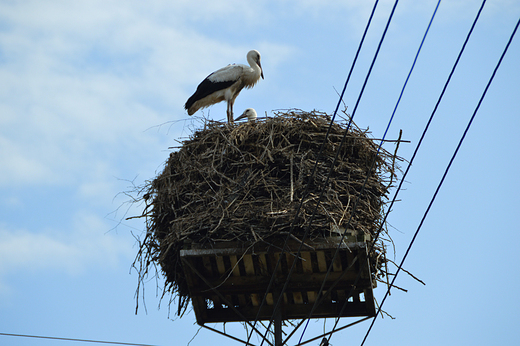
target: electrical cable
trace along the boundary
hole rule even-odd
[[[291,234],[305,198],[309,191],[310,184],[315,173],[319,162],[320,157],[335,119],[354,68],[372,20],[379,1],[380,0],[376,0],[373,7],[372,11],[364,31],[362,38],[358,47],[347,78],[330,123],[326,134],[320,149],[314,166],[310,176],[309,177],[307,186],[304,192],[297,210],[288,235],[286,238],[279,260],[277,262],[267,289],[259,308],[253,326],[255,326],[260,314],[262,308],[265,304],[267,295],[274,282],[274,274],[280,263],[283,254],[286,248],[287,242]],[[247,341],[248,343],[253,333],[253,330],[248,337]],[[347,130],[350,126],[350,122],[347,128]]]
[[[407,175],[412,165],[418,151],[427,132],[435,114],[449,84],[458,64],[467,44],[475,26],[478,20],[482,10],[485,4],[486,0],[484,0],[481,6],[471,27],[459,53],[447,79],[439,97],[437,101],[415,149],[404,173],[402,177],[399,185],[390,204],[387,212],[384,217],[383,221],[376,235],[376,240],[382,230],[383,225],[384,225],[389,214],[392,209],[393,205],[397,199],[398,194],[401,189]]]
[[[404,92],[410,77],[413,71],[419,55],[432,23],[434,19],[441,1],[439,0],[438,1],[424,34],[419,46],[411,67],[409,72],[406,78],[397,101],[379,145],[376,155],[380,150],[385,139]],[[332,271],[333,263],[339,252],[340,246],[343,241],[344,237],[352,219],[357,210],[357,204],[364,192],[364,189],[368,180],[368,176],[372,170],[375,163],[376,157],[374,157],[359,195],[358,196],[352,210],[352,214],[349,219],[345,227],[345,230],[340,241],[329,266],[327,273],[320,289],[317,295],[319,298],[324,289],[325,282],[331,271]],[[365,262],[362,262],[356,279],[350,291],[344,304],[343,305],[335,324],[332,330],[334,331],[345,308],[349,297],[353,294],[353,290],[356,285],[361,273],[364,268]],[[317,299],[314,304],[308,317],[308,320],[300,338],[299,343],[301,343],[303,337],[313,312],[314,312],[316,307],[321,303],[323,299]],[[376,238],[372,243],[370,250],[367,251],[367,255],[371,253],[377,239],[377,235]],[[332,332],[328,338],[329,342],[332,335]]]
[[[451,158],[439,183],[425,212],[413,237],[401,261],[390,285],[368,330],[360,346],[362,346],[366,340],[385,301],[388,296],[390,290],[393,285],[408,254],[423,224],[425,219],[428,214],[443,183],[455,158],[478,111],[485,96],[508,49],[515,35],[520,23],[520,19],[519,19],[500,58],[483,92],[475,109]]]
[[[393,198],[382,222],[380,227],[377,232],[374,240],[371,247],[371,251],[374,246],[376,241],[380,234],[394,203],[395,203],[398,194],[401,189],[406,177],[413,162],[420,146],[439,105],[448,86],[451,80],[451,78],[456,68],[468,41],[479,17],[485,3],[485,0],[484,1],[480,8],[468,34],[462,47],[451,71],[437,102],[431,115],[423,132],[410,161]],[[338,321],[336,321],[334,328],[337,326]],[[356,283],[359,278],[359,274]]]
[[[388,29],[390,23],[399,0],[396,0],[393,7],[381,38],[367,74],[357,100],[347,128],[344,133],[341,143],[340,143],[330,169],[314,210],[312,214],[308,225],[304,233],[303,238],[297,253],[296,257],[300,257],[299,256],[303,247],[303,242],[306,238],[309,232],[312,221],[317,210],[324,192],[327,185],[340,151],[344,143],[358,106],[364,91],[374,65]],[[296,261],[294,261],[289,272],[279,297],[277,300],[273,311],[277,311],[279,305],[283,298],[283,294],[285,291],[296,264]],[[272,315],[266,335],[272,323],[273,317]],[[263,344],[263,340],[260,345],[261,346]]]
[[[139,346],[152,346],[154,345],[147,344],[131,343],[121,342],[105,341],[85,339],[71,338],[58,337],[44,336],[31,335],[23,334],[1,333],[0,332],[0,336],[22,337],[29,338],[45,339],[65,341],[86,342],[90,343],[109,344],[116,345]]]

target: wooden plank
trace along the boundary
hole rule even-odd
[[[195,297],[195,299],[191,299],[194,311],[195,311],[196,315],[197,323],[201,324],[200,323],[200,321],[206,319],[207,317],[207,313],[206,302],[203,298],[199,297]]]
[[[274,304],[274,300],[273,295],[272,293],[268,293],[266,297],[266,304],[269,306],[273,306]]]
[[[296,254],[290,253],[285,253],[285,256],[287,264],[288,272],[292,267],[294,262],[296,258],[295,257]]]
[[[376,311],[373,294],[373,290],[371,289],[366,289],[362,292],[364,292],[365,304],[366,307],[368,312],[368,316],[375,316]]]
[[[265,292],[270,281],[270,277],[266,276],[253,276],[249,277],[241,276],[232,276],[228,277],[215,279],[206,279],[212,287],[218,287],[219,291],[227,293],[228,291],[232,294],[261,293]],[[307,274],[296,274],[291,275],[291,280],[287,287],[287,292],[302,291],[319,291],[327,273],[314,273],[311,277]],[[350,272],[341,277],[342,273],[338,272],[331,272],[328,276],[324,286],[325,289],[329,289],[334,282],[339,279],[338,283],[334,289],[345,289],[350,288],[357,276],[357,272]],[[193,294],[201,294],[208,289],[205,285],[197,285],[190,290]],[[361,288],[370,287],[370,280],[366,279],[360,279],[357,286]]]
[[[246,275],[251,276],[255,275],[254,267],[253,262],[252,256],[250,254],[246,254],[243,258],[245,269]]]
[[[214,308],[215,309],[217,309],[222,308],[222,304],[221,300],[219,296],[215,294],[214,293],[211,297],[211,301],[213,302]],[[227,300],[227,297],[226,298]]]
[[[268,266],[266,254],[262,254],[258,255],[259,270],[257,273],[257,274],[262,275],[269,275],[270,271],[269,269],[268,271]]]
[[[245,306],[247,303],[246,295],[242,294],[240,294],[239,296],[238,294],[238,299],[240,307],[241,306]]]
[[[281,274],[282,274],[283,270],[281,261],[280,260],[280,254],[281,253],[277,252],[273,254],[273,257],[274,261],[272,261],[272,264],[273,270],[279,261],[281,262],[278,265],[278,267],[276,273]],[[271,271],[272,273],[272,270]]]
[[[227,305],[226,302],[229,302],[229,304],[233,304],[234,306],[233,301],[233,295],[228,294],[224,295],[225,299],[225,301],[223,303]],[[229,308],[229,305],[228,306]]]
[[[336,272],[341,272],[342,270],[341,259],[339,254],[337,254],[335,259],[333,263],[333,271]],[[334,255],[334,253],[331,254]]]
[[[295,304],[303,304],[303,297],[301,292],[294,292],[293,295],[293,297]]]
[[[282,314],[282,319],[298,319],[307,318],[312,308],[313,304],[294,304],[284,307]],[[226,322],[241,321],[233,310],[227,308],[217,310],[208,310],[204,323],[215,322]],[[344,303],[337,303],[323,302],[314,310],[312,318],[319,318],[338,317]],[[356,317],[367,316],[368,312],[364,304],[348,303],[345,308],[341,317]],[[250,307],[239,307],[238,311],[249,320],[254,320],[258,312],[258,307],[248,306]],[[259,320],[269,320],[273,312],[273,305],[268,306],[263,306],[259,316]]]
[[[251,297],[252,305],[256,307],[260,305],[261,303],[261,297],[260,299],[259,294],[251,294]]]
[[[204,298],[200,296],[191,295],[191,299],[192,305],[196,315],[197,323],[200,324],[208,318],[206,312],[206,302]],[[195,287],[195,283],[194,278],[195,274],[190,270],[189,266],[184,263],[184,261],[181,261],[184,271],[186,274],[186,278],[190,292],[191,293],[192,288]]]
[[[307,291],[307,295],[309,303],[314,303],[316,300],[316,292],[314,291]]]
[[[217,255],[216,260],[218,271],[220,275],[224,275],[226,273],[224,261],[222,256],[218,256]]]
[[[311,256],[310,252],[301,252],[302,261],[302,265],[303,271],[305,274],[310,274],[312,273],[312,269]]]
[[[363,291],[365,300],[365,304],[367,307],[369,317],[370,316],[375,316],[375,310],[376,312],[373,291],[373,285],[375,281],[370,280],[369,281],[370,285],[367,285],[365,289]],[[371,278],[371,275],[369,261],[367,257],[367,266],[368,277]]]
[[[318,265],[318,268],[321,273],[327,272],[327,267],[326,262],[325,255],[324,251],[317,251],[316,253]]]
[[[238,277],[240,276],[240,273],[237,260],[237,256],[235,255],[230,255],[229,257],[231,265],[233,276]]]
[[[202,272],[205,274],[207,274],[207,276],[212,277],[214,276],[212,272],[211,264],[210,261],[209,257],[205,256],[206,257],[202,257],[203,264],[205,269],[206,273]]]
[[[338,298],[339,301],[344,302],[346,299],[346,294],[348,294],[344,291],[346,290],[337,290],[337,294]]]
[[[182,257],[217,255],[217,256],[240,255],[246,252],[258,254],[267,253],[272,250],[272,246],[268,244],[260,243],[253,244],[241,242],[224,242],[204,246],[196,243],[191,243],[191,248],[181,250],[180,253]],[[316,239],[313,241],[304,242],[316,251],[321,250],[337,250],[341,237],[331,237],[322,240]],[[366,247],[366,243],[358,241],[359,242],[342,242],[339,248],[347,251]],[[287,250],[296,253],[300,246],[300,242],[289,241],[287,245]],[[305,247],[306,251],[308,251],[309,247]]]

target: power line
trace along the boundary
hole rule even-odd
[[[378,314],[379,314],[385,301],[388,296],[390,290],[393,285],[408,254],[413,244],[436,197],[462,144],[486,94],[489,87],[492,82],[499,67],[515,35],[520,23],[520,19],[519,19],[499,60],[484,90],[474,111],[452,156],[440,181],[428,206],[410,243],[389,287],[369,328],[360,346],[362,346],[366,340],[374,324]]]
[[[399,185],[389,206],[388,210],[384,217],[383,221],[377,233],[377,237],[379,235],[386,220],[394,204],[397,199],[398,194],[401,189],[407,175],[412,165],[418,151],[427,132],[435,114],[449,84],[458,64],[467,44],[475,26],[486,1],[484,0],[469,31],[467,36],[459,53],[447,79],[439,97],[436,103],[428,121],[426,125],[415,149],[404,173],[402,177]]]
[[[330,122],[328,129],[317,156],[316,161],[311,174],[308,179],[308,183],[305,192],[304,192],[294,218],[291,224],[290,230],[287,236],[278,261],[277,262],[265,294],[259,307],[257,315],[253,324],[254,327],[259,317],[262,308],[265,304],[267,295],[274,282],[274,274],[279,266],[289,238],[302,206],[309,189],[312,177],[313,177],[317,169],[321,154],[327,141],[327,139],[340,106],[345,92],[362,47],[379,1],[380,0],[376,0],[361,40],[358,47],[347,78],[333,115]],[[347,132],[350,127],[354,114],[353,114],[347,127]],[[253,333],[251,330],[251,333],[248,337],[247,341],[248,343]],[[269,324],[266,333],[268,332],[271,324]],[[283,290],[280,296],[283,297]],[[326,183],[323,188],[323,190],[325,189]],[[319,201],[321,198],[320,194]]]
[[[383,135],[377,151],[379,153],[383,143],[398,107],[407,84],[412,73],[423,45],[436,14],[441,1],[439,0],[434,10],[419,46],[411,67],[409,72],[406,78],[395,106],[391,115],[390,119]],[[368,172],[367,177],[361,189],[361,193],[357,198],[353,208],[353,212],[347,223],[346,230],[350,223],[354,214],[357,210],[357,203],[361,197],[368,178]],[[360,277],[361,272],[366,264],[365,262],[362,262],[356,279],[346,299],[352,295],[354,287],[355,287]],[[340,317],[346,307],[347,300],[343,305],[341,309],[327,341],[330,341],[332,334],[336,328]],[[339,246],[338,246],[329,266],[326,276],[327,278],[332,269],[332,265],[339,251]],[[383,222],[380,227],[372,244],[367,254],[371,253],[374,247],[380,232],[382,228]],[[321,300],[317,300],[314,305],[308,318],[311,317],[314,310],[321,302]],[[323,283],[317,295],[319,297],[324,288],[324,284]],[[376,158],[375,157],[370,166],[369,173],[373,168]],[[308,321],[299,341],[301,342],[309,321]],[[339,243],[343,242],[344,233]]]
[[[340,151],[344,143],[358,106],[366,86],[381,47],[385,37],[396,7],[398,3],[398,0],[396,0],[393,7],[381,38],[367,74],[357,100],[351,117],[338,148],[325,182],[321,191],[318,199],[303,236],[302,243],[299,248],[296,257],[299,256],[303,247],[303,242],[306,238],[310,230],[311,225],[327,185]],[[295,268],[296,262],[293,262],[278,299],[276,301],[273,311],[277,311],[278,308],[283,298],[283,293],[285,292],[291,276]],[[273,314],[266,332],[267,334],[272,323],[274,315]],[[373,10],[374,13],[377,0]],[[280,263],[281,255],[277,265]],[[263,344],[263,340],[261,344]],[[265,341],[265,334],[264,339]]]
[[[486,1],[484,0],[479,10],[464,42],[442,90],[441,93],[429,118],[421,136],[409,162],[398,187],[391,202],[387,212],[384,217],[379,230],[378,231],[376,237],[379,236],[380,233],[384,224],[385,223],[393,205],[397,199],[398,194],[401,189],[406,177],[412,165],[418,151],[427,132],[435,114],[449,84],[454,73],[471,35],[476,24],[479,18]],[[364,339],[363,342],[365,341],[376,319],[374,318]],[[376,318],[380,311],[379,309],[376,316]]]
[[[378,45],[360,92],[355,105],[354,109],[347,127],[337,150],[326,179],[310,219],[303,236],[302,243],[299,248],[296,257],[300,257],[299,256],[303,247],[303,242],[309,233],[312,222],[316,213],[332,172],[340,151],[343,146],[360,101],[363,94],[372,70],[385,37],[389,26],[399,0],[396,0],[393,7]],[[296,262],[293,262],[283,287],[274,307],[273,311],[277,311],[279,305],[283,298],[283,293],[285,292],[291,276],[295,268]],[[272,316],[268,329],[272,323],[273,318]]]
[[[60,337],[46,336],[31,335],[23,334],[1,333],[0,332],[0,336],[23,337],[28,338],[45,339],[65,341],[86,342],[90,343],[107,344],[117,345],[138,346],[155,346],[150,344],[128,343],[124,342],[104,341],[87,339],[69,338]]]

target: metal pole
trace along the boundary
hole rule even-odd
[[[275,318],[274,323],[274,328],[275,346],[282,346],[282,312],[281,310],[282,304],[279,304],[275,312],[274,317]],[[273,302],[277,302],[280,296],[280,291],[277,287],[273,293]]]

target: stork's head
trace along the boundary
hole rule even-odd
[[[248,121],[251,122],[255,121],[257,118],[257,114],[254,108],[248,108],[236,119],[234,120],[237,121],[243,119],[247,117]]]
[[[263,70],[261,66],[261,58],[260,53],[256,50],[252,50],[248,52],[247,57],[248,62],[250,62],[250,64],[253,62],[257,64],[260,69],[262,79],[264,79]]]

